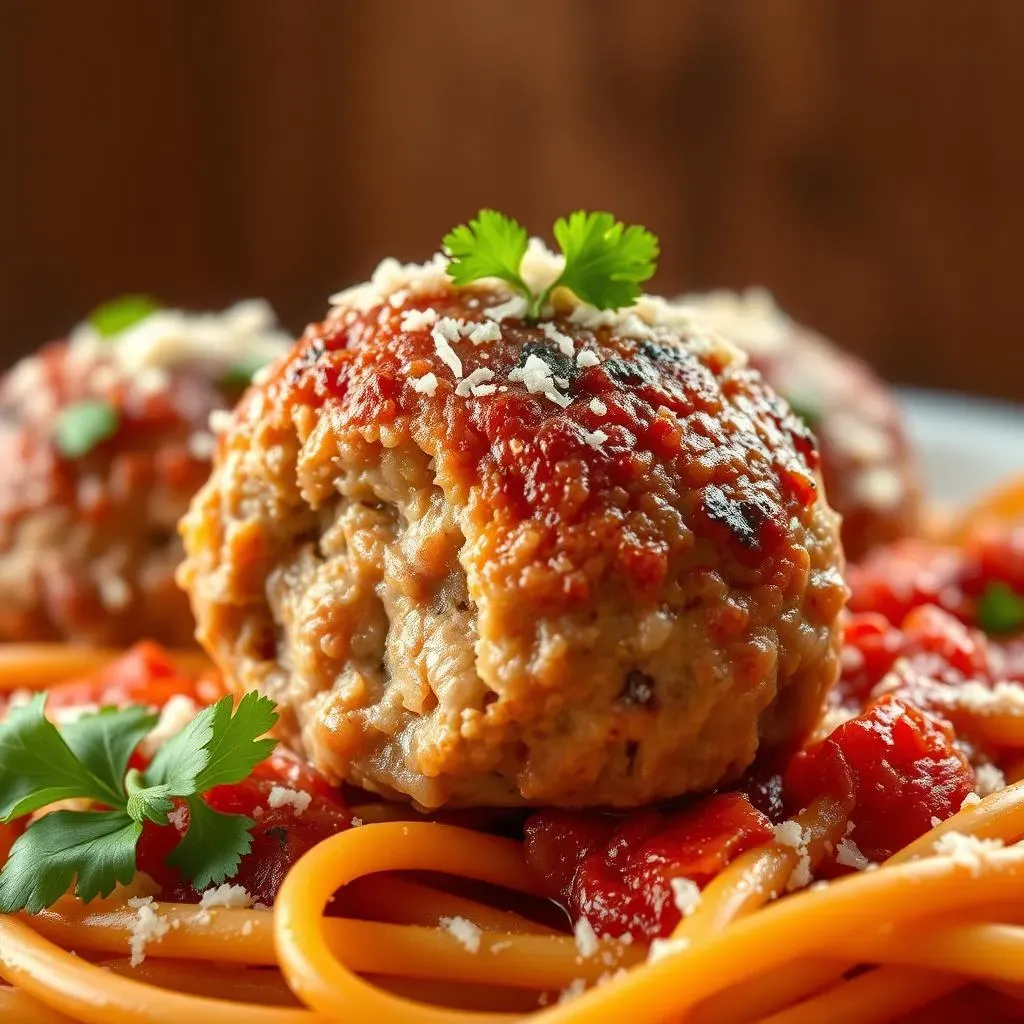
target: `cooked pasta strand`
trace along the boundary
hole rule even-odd
[[[772,841],[741,856],[705,887],[696,910],[681,921],[673,933],[673,938],[686,938],[692,941],[701,936],[719,932],[739,917],[757,910],[778,893],[784,892],[800,856],[797,850],[778,841]],[[804,831],[806,838],[805,854],[813,868],[824,855],[826,842],[835,842],[841,837],[849,812],[847,807],[836,801],[821,800],[795,819]]]
[[[550,1024],[604,1024],[608,1015],[631,1019],[632,1024],[654,1024],[668,1015],[690,1008],[715,992],[804,957],[819,955],[849,931],[878,927],[890,921],[963,910],[980,900],[997,896],[1008,901],[1024,899],[1024,849],[993,850],[976,868],[947,857],[934,857],[841,879],[824,889],[796,894],[735,923],[727,932],[705,938],[678,953],[630,972],[621,982],[599,993],[586,993],[576,1002],[547,1011],[541,1018]],[[843,932],[836,934],[835,921],[843,921]],[[684,988],[677,984],[682,973],[688,978]]]
[[[436,926],[441,917],[459,917],[464,918],[483,930],[516,934],[557,934],[554,930],[513,912],[501,910],[473,900],[403,879],[377,875],[363,878],[347,894],[346,910],[351,914],[371,920],[391,923]]]
[[[823,1020],[833,1024],[877,1024],[893,1020],[961,987],[963,981],[957,977],[916,968],[889,968],[883,967],[838,984],[824,992],[793,1007],[762,1019],[761,1024],[820,1024]]]
[[[144,982],[123,977],[80,959],[36,933],[20,919],[0,914],[0,976],[51,1009],[68,1015],[87,1024],[179,1024],[183,1021],[201,1022],[233,1019],[248,1024],[313,1024],[318,1018],[305,1009],[261,1007],[160,990],[158,998],[153,998],[154,989]]]
[[[593,957],[581,958],[572,937],[485,932],[478,935],[482,956],[472,952],[450,932],[436,928],[326,918],[321,925],[329,950],[357,973],[434,979],[440,982],[471,982],[540,989],[565,987],[578,977],[591,982],[611,970],[635,964],[645,955],[643,950],[611,941],[601,942]],[[202,915],[191,905],[153,904],[154,909],[170,927],[164,938],[148,947],[146,957],[197,960],[216,959],[225,963],[276,966],[272,914],[256,911],[221,909]],[[74,905],[67,900],[64,912],[47,911],[28,922],[37,932],[62,945],[119,956],[127,951],[136,915],[129,909],[95,915],[75,913]]]
[[[36,643],[0,643],[0,692],[18,689],[41,689],[50,685],[95,672],[123,655],[124,650],[84,645]],[[209,658],[200,651],[178,650],[169,652],[176,664],[188,675],[198,675],[213,668]]]

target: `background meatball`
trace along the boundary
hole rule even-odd
[[[176,523],[207,476],[214,443],[208,424],[211,413],[222,414],[239,395],[255,365],[286,349],[289,340],[273,330],[273,313],[263,302],[243,303],[219,315],[198,316],[159,310],[111,337],[88,325],[76,329],[69,341],[55,342],[15,366],[0,382],[0,640],[66,640],[121,645],[146,636],[170,644],[193,644],[193,624],[186,600],[172,578],[182,554]]]
[[[916,471],[895,400],[888,386],[860,359],[841,350],[816,333],[793,322],[777,308],[768,292],[754,288],[742,294],[721,291],[682,299],[727,338],[746,350],[753,364],[815,432],[820,445],[822,470],[830,503],[842,516],[842,536],[847,558],[858,560],[871,548],[915,533],[919,522],[919,498]]]
[[[654,298],[616,315],[573,304],[562,294],[555,319],[525,325],[522,302],[499,290],[451,289],[440,258],[423,268],[383,263],[372,283],[342,294],[324,323],[312,326],[268,381],[248,392],[216,454],[214,472],[182,523],[187,555],[180,578],[191,596],[201,641],[237,688],[259,688],[283,705],[285,728],[326,775],[421,804],[549,804],[634,805],[712,786],[743,771],[761,741],[783,745],[808,730],[836,673],[836,620],[845,596],[836,518],[816,488],[817,457],[810,434],[732,346],[706,334],[687,336],[687,318]]]

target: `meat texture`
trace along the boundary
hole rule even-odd
[[[423,267],[384,262],[370,283],[337,296],[326,320],[307,329],[287,360],[242,402],[217,452],[213,473],[182,524],[187,556],[180,577],[191,598],[200,640],[238,690],[258,688],[281,704],[283,729],[325,775],[430,808],[442,805],[636,805],[714,786],[743,772],[760,744],[798,743],[812,725],[837,671],[837,620],[845,598],[837,519],[821,493],[812,435],[735,349],[662,300],[646,297],[628,310],[603,314],[561,292],[540,322],[523,320],[524,304],[493,281],[455,290],[439,257]]]
[[[208,424],[211,414],[226,415],[253,366],[287,349],[287,339],[273,328],[273,313],[264,303],[251,301],[216,315],[191,315],[161,310],[116,337],[103,337],[87,325],[76,329],[70,340],[53,343],[17,364],[0,382],[0,641],[69,641],[122,645],[147,637],[171,645],[193,643],[194,627],[187,600],[173,580],[183,552],[176,524],[208,474],[215,441]]]

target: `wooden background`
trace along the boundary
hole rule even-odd
[[[765,282],[791,312],[873,359],[892,379],[1024,399],[1022,248],[1024,244],[1024,0],[210,0],[0,0],[0,351],[8,360],[59,333],[98,301],[128,290],[149,290],[170,303],[213,307],[245,295],[266,295],[294,329],[321,313],[327,293],[366,274],[382,254],[424,258],[446,229],[484,204],[498,206],[543,233],[556,215],[578,207],[605,208],[659,232],[665,253],[655,285],[665,291]]]

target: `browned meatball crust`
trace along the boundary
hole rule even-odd
[[[209,473],[214,440],[208,425],[211,413],[224,415],[240,389],[219,379],[216,356],[171,369],[149,366],[129,371],[118,358],[117,341],[80,336],[73,342],[54,342],[10,370],[0,382],[0,641],[70,641],[121,646],[146,637],[171,645],[194,645],[194,626],[188,602],[173,578],[183,553],[176,525]],[[73,457],[62,450],[58,438],[60,418],[83,402],[99,402],[117,419],[113,434]],[[148,336],[148,344],[167,347],[174,338],[158,331]],[[184,322],[181,314],[160,313],[172,325]],[[262,324],[261,310],[248,310],[248,319]],[[208,326],[216,316],[200,318]]]
[[[836,519],[817,488],[817,454],[807,430],[732,347],[710,335],[691,335],[660,299],[613,316],[565,301],[551,319],[528,325],[502,290],[452,289],[436,264],[400,272],[384,265],[371,285],[342,296],[324,323],[311,326],[269,382],[249,392],[218,450],[213,475],[182,524],[187,556],[180,578],[191,595],[200,640],[237,688],[260,688],[284,706],[286,728],[324,774],[423,805],[580,804],[630,806],[713,786],[748,766],[760,742],[784,745],[807,733],[836,674],[837,618],[845,597]]]
[[[920,494],[913,454],[904,432],[901,415],[891,390],[866,363],[785,316],[765,291],[753,289],[743,294],[717,292],[682,300],[697,310],[722,334],[748,352],[751,364],[762,373],[768,383],[794,407],[816,434],[819,442],[823,477],[831,506],[842,516],[842,537],[847,558],[859,561],[870,549],[916,533],[920,524]]]

